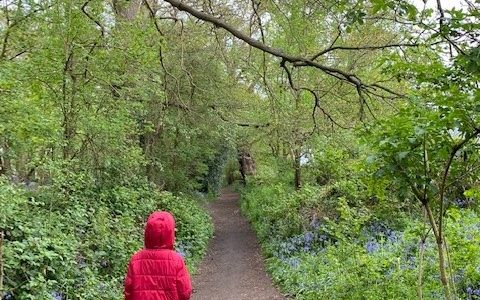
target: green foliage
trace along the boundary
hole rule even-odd
[[[465,206],[465,196],[473,196],[471,187],[478,184],[478,172],[471,172],[478,167],[478,141],[480,116],[478,106],[478,72],[474,71],[475,61],[471,55],[471,44],[462,44],[466,51],[461,50],[460,45],[455,45],[459,53],[456,57],[450,52],[450,61],[430,49],[414,50],[414,54],[431,56],[427,63],[416,59],[412,62],[407,62],[396,54],[385,70],[409,81],[413,88],[407,96],[407,101],[395,115],[377,122],[366,130],[366,140],[374,152],[369,160],[374,177],[393,181],[399,198],[407,200],[412,199],[420,203],[428,218],[430,226],[437,242],[439,272],[446,300],[455,297],[455,283],[450,265],[447,260],[449,251],[444,242],[446,228],[444,217],[448,207],[454,205]],[[439,22],[440,32],[433,34],[432,38],[449,34],[451,30],[458,30],[459,23],[444,24],[444,13],[440,6],[442,18]],[[453,9],[450,14],[458,14],[461,20],[468,15],[464,12],[456,13]]]
[[[375,176],[380,177],[387,176],[403,187],[424,186],[428,187],[427,196],[432,197],[438,194],[443,173],[450,156],[455,155],[451,167],[449,181],[455,182],[461,178],[465,187],[470,186],[477,176],[469,177],[465,170],[475,163],[478,145],[475,137],[479,118],[477,109],[478,97],[473,91],[473,78],[469,78],[461,69],[453,68],[449,70],[437,64],[432,66],[427,71],[422,65],[417,68],[410,66],[406,67],[412,72],[418,72],[416,79],[424,83],[426,87],[419,90],[403,108],[394,116],[379,122],[370,132],[372,137],[366,141],[374,147],[375,153],[368,161],[377,167]],[[450,199],[461,196],[457,194],[451,195]],[[421,73],[429,76],[423,79]]]
[[[224,177],[228,174],[227,169],[230,168],[230,172],[232,171],[231,168],[236,166],[238,171],[238,162],[235,161],[236,165],[229,164],[228,158],[233,156],[233,151],[226,146],[228,145],[222,145],[215,154],[208,164],[208,171],[203,180],[203,185],[202,190],[214,196],[216,196],[220,190]],[[229,183],[229,184],[233,183],[233,177]],[[234,175],[230,173],[230,177]]]
[[[177,249],[186,255],[190,268],[200,259],[212,230],[210,220],[189,195],[199,191],[215,194],[221,185],[225,164],[228,183],[238,177],[238,162],[230,160],[236,146],[250,149],[257,164],[257,174],[249,178],[241,206],[261,238],[273,277],[290,293],[302,299],[342,298],[346,299],[415,298],[420,265],[410,257],[419,258],[418,241],[426,232],[417,200],[434,212],[431,228],[440,227],[438,238],[446,236],[454,294],[467,297],[480,288],[475,229],[478,222],[480,109],[478,29],[478,1],[470,1],[465,9],[422,9],[405,0],[275,1],[214,1],[195,3],[209,14],[221,16],[226,23],[290,57],[281,59],[256,50],[225,33],[166,6],[139,1],[11,0],[0,5],[0,185],[0,229],[5,230],[6,288],[22,299],[49,299],[57,291],[71,298],[118,299],[126,259],[140,246],[142,223],[151,210],[168,209],[176,215],[179,229]],[[442,294],[435,274],[432,236],[427,236],[422,273],[424,298],[438,298]],[[382,230],[396,235],[397,242],[386,241],[386,234],[368,233],[369,228],[380,221]],[[361,127],[362,146],[352,130],[338,129]]]
[[[225,183],[229,185],[233,184],[236,180],[241,180],[241,175],[239,171],[239,164],[237,159],[230,159],[225,163],[224,174]]]
[[[441,284],[438,279],[436,246],[433,235],[429,234],[424,244],[420,242],[427,226],[415,217],[397,213],[404,220],[393,220],[387,215],[378,215],[377,209],[349,206],[345,198],[348,194],[341,196],[325,193],[325,187],[313,189],[309,187],[296,192],[280,183],[273,186],[249,186],[244,192],[242,209],[252,223],[262,243],[262,247],[267,257],[268,269],[274,281],[279,284],[283,291],[299,299],[331,299],[334,294],[336,299],[418,299],[418,278],[421,267],[422,277],[422,289],[424,299],[438,299],[443,293]],[[478,276],[479,261],[478,232],[479,216],[471,210],[452,209],[448,211],[446,238],[448,242],[452,271],[454,275],[456,292],[462,299],[467,298],[467,287],[475,287],[479,281]],[[322,214],[323,203],[333,202],[337,203],[337,213],[328,215]]]
[[[212,225],[209,216],[189,197],[178,197],[166,192],[159,192],[145,182],[138,181],[126,186],[104,187],[92,185],[88,177],[82,174],[70,174],[59,181],[30,192],[19,186],[14,186],[4,181],[1,184],[0,204],[2,208],[0,215],[0,229],[5,232],[5,238],[3,252],[5,264],[4,292],[12,292],[17,299],[51,299],[52,293],[58,292],[71,299],[121,299],[126,264],[130,256],[142,246],[143,236],[143,222],[153,210],[166,210],[172,212],[176,219],[178,229],[176,246],[186,257],[187,264],[192,272],[205,251],[208,241],[212,234]]]
[[[211,109],[205,106],[210,100],[213,87],[224,88],[227,84],[221,67],[214,59],[202,59],[213,54],[207,50],[186,60],[183,51],[194,43],[181,41],[179,26],[163,37],[159,34],[171,24],[154,25],[145,6],[138,11],[138,18],[126,16],[130,2],[81,1],[77,0],[47,1],[9,1],[1,4],[0,19],[0,171],[0,228],[6,235],[4,246],[5,276],[0,298],[11,291],[16,299],[51,299],[55,291],[69,299],[120,299],[127,258],[141,247],[143,221],[155,209],[172,211],[178,221],[177,249],[185,255],[189,268],[194,271],[212,234],[211,220],[190,195],[208,174],[212,189],[218,189],[220,163],[215,162],[220,143],[228,129],[213,126]],[[217,74],[217,81],[203,75]],[[200,39],[196,45],[209,47]],[[205,60],[201,72],[196,69]],[[197,115],[206,116],[203,121]]]

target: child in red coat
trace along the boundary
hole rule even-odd
[[[192,288],[189,274],[181,255],[174,251],[175,229],[175,222],[173,216],[167,212],[154,212],[149,217],[145,229],[145,233],[144,248],[133,255],[130,261],[125,282],[125,300],[187,300],[191,298]]]

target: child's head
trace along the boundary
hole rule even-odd
[[[151,214],[147,220],[145,228],[145,237],[144,244],[146,249],[173,249],[175,240],[175,222],[174,218],[170,213],[163,211],[158,211]]]

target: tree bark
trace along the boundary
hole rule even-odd
[[[3,289],[4,273],[4,269],[3,252],[3,247],[4,235],[4,231],[2,230],[0,230],[0,297],[3,296]]]
[[[447,300],[451,300],[449,280],[448,281],[449,276],[447,271],[446,260],[446,254],[444,242],[444,235],[442,231],[440,231],[436,223],[432,212],[428,202],[423,204],[425,209],[427,213],[428,219],[431,226],[436,240],[437,250],[439,258],[438,262],[439,264],[440,278],[444,289],[445,299]]]
[[[5,142],[0,148],[1,148],[0,153],[0,176],[3,175],[7,175],[7,174],[10,169],[10,159],[7,157],[8,147]]]
[[[302,185],[301,172],[301,162],[300,160],[301,156],[301,152],[297,149],[293,151],[294,153],[294,185],[296,190],[298,190],[300,189]]]

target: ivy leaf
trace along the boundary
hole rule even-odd
[[[418,136],[423,136],[426,132],[427,131],[423,128],[418,126],[415,126],[414,131],[415,135]]]
[[[411,151],[401,151],[403,152],[399,152],[398,155],[399,160],[403,160],[410,152]]]

